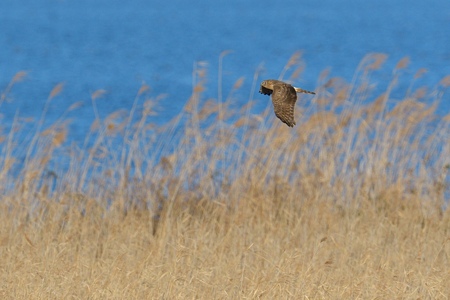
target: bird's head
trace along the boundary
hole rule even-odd
[[[265,80],[261,82],[259,93],[266,95],[271,95],[273,91],[273,84],[272,80]]]

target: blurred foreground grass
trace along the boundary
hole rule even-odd
[[[315,99],[300,95],[296,110],[297,126],[292,130],[274,118],[270,108],[261,115],[252,115],[250,105],[239,109],[232,109],[233,97],[204,101],[205,71],[200,67],[194,75],[195,88],[181,115],[167,125],[156,127],[148,123],[155,103],[147,99],[139,115],[134,105],[130,112],[117,112],[102,121],[97,117],[83,146],[66,145],[67,123],[63,118],[45,129],[42,120],[36,122],[36,133],[25,143],[18,143],[16,129],[2,135],[0,165],[0,295],[4,299],[233,299],[247,298],[284,299],[448,299],[450,292],[450,215],[446,207],[450,191],[448,171],[450,167],[450,116],[439,116],[434,112],[450,80],[445,77],[435,89],[415,88],[413,82],[400,99],[392,99],[391,92],[408,61],[400,61],[386,90],[376,96],[369,75],[382,65],[384,55],[368,55],[362,62],[351,84],[324,74],[319,79]],[[295,55],[285,68],[292,71],[292,81],[301,71]],[[48,103],[63,89],[59,84],[50,94]],[[93,104],[101,96],[100,90],[92,95]],[[144,85],[136,98],[146,97]],[[64,167],[57,167],[62,155],[66,160]],[[17,152],[24,152],[24,161],[18,161]],[[234,88],[238,89],[243,81],[238,79]],[[11,86],[2,95],[3,102]]]

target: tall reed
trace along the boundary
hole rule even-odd
[[[261,79],[258,72],[254,76],[249,104],[236,109],[236,91],[242,87],[244,79],[239,79],[224,98],[221,83],[217,99],[204,99],[208,66],[199,62],[194,70],[192,95],[176,119],[157,127],[150,122],[157,104],[164,105],[166,99],[150,98],[146,84],[139,90],[130,111],[118,111],[101,120],[98,113],[83,144],[67,144],[68,122],[63,117],[44,129],[45,110],[31,135],[21,133],[21,122],[18,117],[9,132],[4,129],[1,136],[0,179],[1,198],[0,255],[1,275],[0,295],[11,298],[310,298],[446,298],[450,293],[450,273],[449,214],[446,207],[450,194],[450,116],[435,114],[449,84],[446,77],[431,91],[411,83],[406,91],[398,91],[397,83],[408,63],[407,59],[401,60],[393,71],[390,83],[382,90],[373,83],[372,74],[384,64],[385,54],[370,54],[361,62],[351,83],[330,75],[327,69],[319,78],[314,99],[300,94],[296,109],[297,126],[291,129],[274,117],[270,106],[260,114],[253,113],[251,105],[255,101],[270,101],[254,93]],[[295,53],[280,76],[295,82],[303,69],[300,53]],[[48,106],[54,97],[63,95],[63,85],[57,85],[49,95]],[[12,87],[24,74],[19,73],[2,95],[3,102]],[[91,94],[93,108],[104,93],[100,90]],[[401,100],[392,98],[393,90],[403,93]]]

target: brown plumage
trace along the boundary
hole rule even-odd
[[[292,127],[296,124],[294,118],[294,109],[297,98],[297,93],[302,93],[315,94],[314,92],[308,91],[300,88],[294,87],[287,83],[278,80],[274,80],[264,80],[261,84],[259,93],[267,95],[271,95],[272,101],[274,108],[275,115],[284,123],[290,127]]]

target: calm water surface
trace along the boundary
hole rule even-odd
[[[205,97],[217,97],[218,57],[223,50],[234,50],[224,59],[223,80],[225,95],[237,79],[243,76],[246,80],[236,97],[238,104],[247,102],[249,97],[262,100],[255,110],[266,107],[268,98],[250,95],[252,77],[259,66],[264,66],[263,77],[277,77],[291,55],[298,50],[302,50],[306,68],[298,82],[303,88],[314,89],[319,75],[325,68],[330,67],[332,76],[340,76],[350,81],[359,62],[368,52],[382,52],[389,56],[384,72],[380,72],[374,80],[382,86],[390,80],[393,66],[404,56],[411,57],[411,63],[399,86],[406,85],[419,68],[429,69],[421,83],[433,88],[442,77],[450,74],[450,0],[379,0],[375,1],[341,0],[268,1],[264,0],[191,1],[173,0],[164,1],[74,0],[1,0],[0,8],[0,90],[4,89],[17,71],[26,70],[28,75],[25,81],[15,86],[10,95],[11,101],[0,105],[1,123],[6,126],[11,123],[15,114],[26,117],[39,116],[50,91],[59,82],[65,82],[63,93],[51,103],[47,121],[54,121],[74,102],[83,100],[84,106],[68,115],[78,121],[71,125],[72,133],[82,138],[93,120],[93,111],[89,95],[97,89],[105,89],[108,93],[98,101],[99,113],[103,117],[118,109],[130,109],[135,96],[143,81],[151,87],[151,95],[168,94],[159,107],[159,114],[153,120],[157,123],[165,123],[178,113],[191,93],[193,65],[199,61],[208,61],[209,83]],[[444,111],[450,111],[449,93],[442,105]]]

